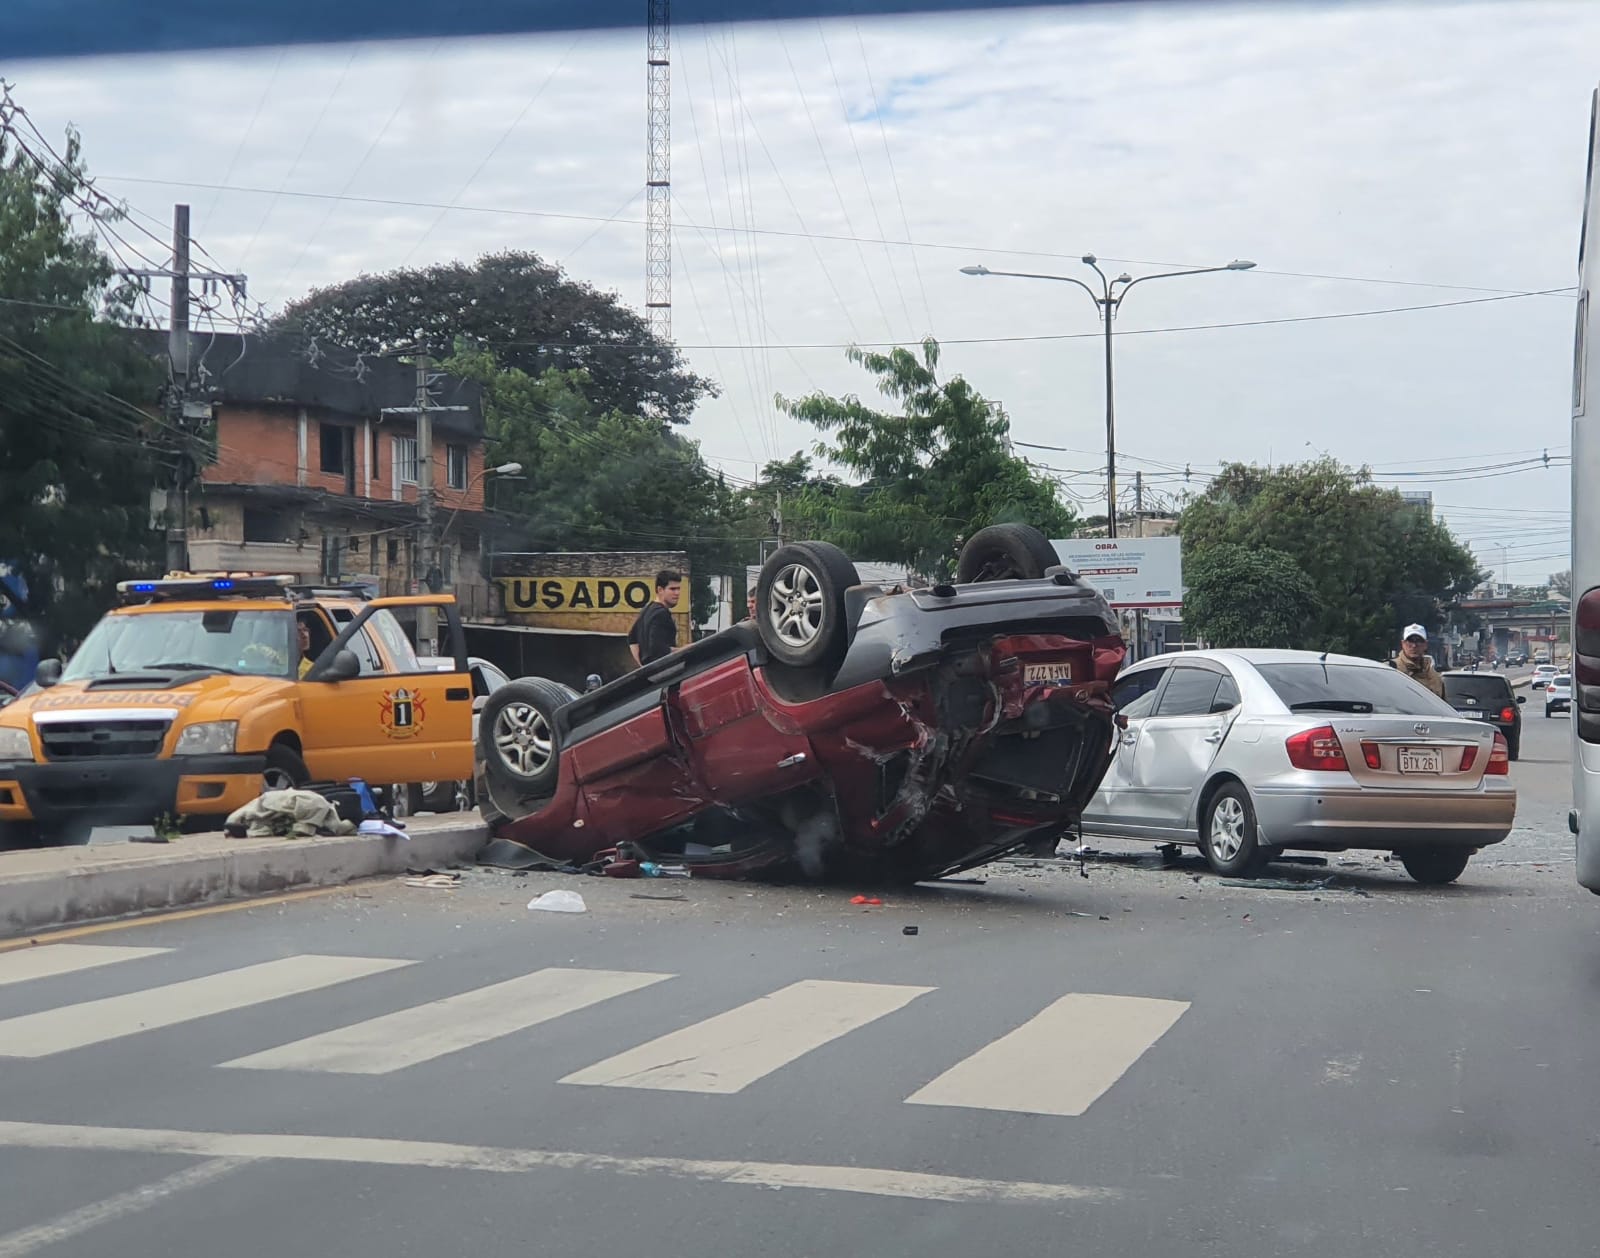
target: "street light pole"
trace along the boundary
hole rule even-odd
[[[1148,280],[1227,271],[1242,271],[1254,268],[1254,261],[1236,260],[1220,266],[1193,268],[1134,277],[1125,273],[1110,280],[1101,269],[1094,254],[1086,254],[1080,260],[1095,272],[1101,282],[1099,292],[1083,281],[1069,276],[991,270],[981,264],[959,268],[966,275],[1037,279],[1074,284],[1083,289],[1095,303],[1101,315],[1104,331],[1106,443],[1107,447],[1107,527],[1109,538],[1117,537],[1116,494],[1113,320],[1130,288]]]

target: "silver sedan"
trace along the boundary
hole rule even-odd
[[[1112,764],[1083,817],[1083,829],[1100,834],[1198,846],[1218,874],[1248,877],[1286,849],[1340,851],[1355,848],[1395,852],[1417,882],[1446,884],[1461,875],[1474,851],[1505,839],[1512,827],[1516,805],[1505,738],[1491,726],[1462,718],[1442,700],[1385,664],[1348,656],[1284,650],[1208,650],[1155,657],[1128,667],[1114,685],[1118,740]]]

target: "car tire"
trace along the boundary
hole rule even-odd
[[[274,743],[268,748],[262,782],[262,793],[275,790],[301,788],[310,780],[309,772],[301,756],[285,743]]]
[[[1511,762],[1519,760],[1520,752],[1520,733],[1507,738],[1508,758]]]
[[[764,564],[757,583],[757,629],[767,653],[778,663],[803,669],[831,664],[841,656],[847,643],[844,591],[860,583],[856,568],[842,550],[829,544],[810,542],[781,546]]]
[[[555,713],[579,696],[570,687],[542,678],[524,678],[501,687],[489,696],[480,715],[477,750],[489,771],[504,783],[527,795],[547,795],[553,793],[559,776],[559,749],[555,726]]]
[[[58,846],[76,846],[88,844],[91,837],[91,828],[84,826],[70,826],[55,830],[45,828],[35,822],[0,823],[0,851],[33,849]]]
[[[460,804],[462,793],[458,783],[450,781],[410,783],[405,787],[407,810],[410,815],[426,812],[444,814],[462,810]]]
[[[1467,849],[1431,847],[1403,850],[1396,853],[1409,876],[1416,882],[1426,885],[1445,885],[1453,882],[1465,871],[1472,853]]]
[[[1259,846],[1255,812],[1247,790],[1239,783],[1228,783],[1220,788],[1207,803],[1200,826],[1200,848],[1213,872],[1221,876],[1250,878],[1258,874],[1270,858],[1271,850]]]
[[[1061,561],[1049,539],[1038,529],[1022,524],[999,524],[980,529],[963,546],[958,560],[955,579],[958,585],[1000,580],[1028,580],[1041,578],[1049,568],[1060,565]]]

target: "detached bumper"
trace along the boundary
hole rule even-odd
[[[266,756],[235,754],[158,759],[110,757],[82,763],[0,763],[0,822],[37,822],[44,826],[141,825],[161,816],[223,816],[259,795]]]
[[[1509,788],[1476,791],[1397,794],[1363,789],[1252,788],[1252,796],[1263,841],[1273,845],[1391,850],[1407,846],[1487,846],[1504,840],[1513,828],[1517,792]]]

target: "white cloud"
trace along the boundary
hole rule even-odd
[[[960,276],[961,263],[1088,276],[1075,257],[1092,249],[1117,269],[1255,258],[1259,272],[1152,283],[1130,296],[1119,330],[1257,320],[1453,300],[1482,293],[1270,275],[1294,271],[1519,290],[1573,281],[1586,117],[1600,17],[1594,6],[1526,2],[1514,6],[1112,7],[674,31],[675,331],[695,365],[725,385],[693,430],[736,473],[812,440],[771,409],[771,394],[868,389],[837,349],[698,348],[910,339],[931,330],[947,340],[1074,333],[1086,339],[949,344],[944,363],[1008,405],[1018,438],[1085,451],[1047,456],[1059,467],[1092,470],[1104,448],[1100,347],[1088,298],[1069,286]],[[0,66],[46,131],[76,122],[96,173],[263,189],[224,192],[107,180],[154,221],[179,197],[194,205],[194,234],[224,266],[247,269],[256,295],[275,302],[357,273],[520,246],[566,261],[573,274],[638,304],[643,289],[644,56],[642,32]],[[1305,457],[1308,441],[1346,460],[1417,467],[1446,457],[1565,447],[1571,301],[1553,297],[1372,318],[1123,338],[1117,346],[1119,448],[1170,465]],[[1564,564],[1531,532],[1516,536],[1493,511],[1565,508],[1564,471],[1436,485],[1462,533],[1512,545],[1512,575],[1529,578]],[[628,219],[617,223],[311,199],[292,193],[345,193],[372,198]],[[968,245],[953,251],[702,230],[727,225]],[[1183,484],[1146,463],[1162,490]]]

